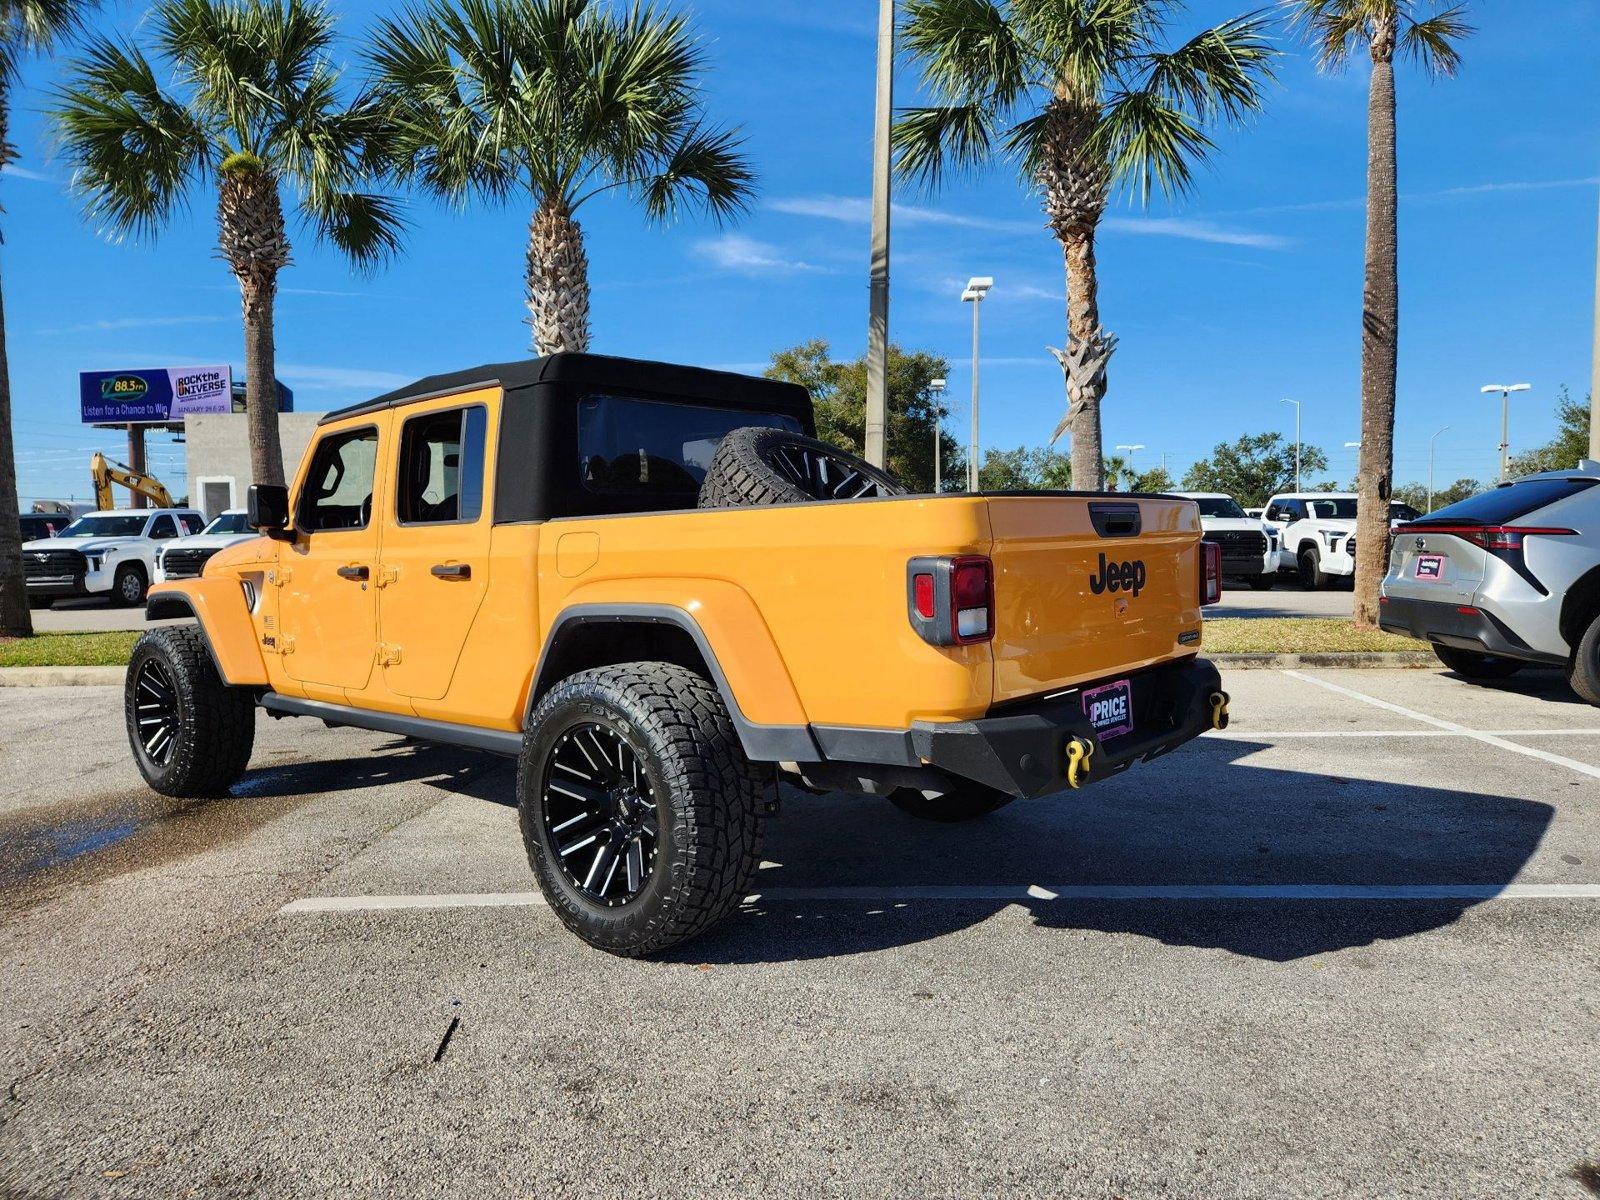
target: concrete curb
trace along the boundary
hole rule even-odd
[[[1221,653],[1204,656],[1221,668],[1233,669],[1363,668],[1413,669],[1443,667],[1433,652],[1339,652],[1335,653]]]
[[[16,667],[0,668],[0,688],[7,687],[100,686],[110,685],[121,686],[126,676],[126,666],[48,666],[44,667]]]

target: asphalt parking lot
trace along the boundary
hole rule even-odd
[[[1018,804],[968,827],[921,825],[879,801],[791,794],[769,831],[756,894],[726,925],[665,961],[629,962],[588,951],[535,902],[516,830],[509,763],[293,720],[261,723],[253,772],[224,801],[162,802],[142,788],[123,744],[116,688],[0,691],[0,1031],[0,1196],[876,1195],[1585,1197],[1600,1179],[1600,712],[1578,704],[1552,674],[1481,689],[1432,671],[1233,672],[1234,728],[1079,794]]]

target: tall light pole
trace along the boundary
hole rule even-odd
[[[1433,510],[1435,450],[1437,438],[1451,427],[1447,425],[1435,433],[1430,440],[1428,479],[1428,495],[1427,510],[1431,514]]]
[[[866,459],[880,468],[886,466],[887,380],[891,190],[891,130],[892,126],[895,0],[880,0],[877,48],[877,74],[872,177],[872,214],[867,387],[864,445]]]
[[[968,492],[976,493],[979,489],[979,421],[980,313],[982,301],[994,284],[993,277],[971,277],[960,298],[973,306],[972,349],[971,433],[968,463]]]
[[[1280,402],[1294,405],[1296,412],[1295,441],[1295,476],[1297,493],[1303,491],[1301,473],[1301,403],[1296,400],[1285,398]]]
[[[1485,385],[1479,390],[1484,394],[1492,394],[1498,391],[1502,396],[1502,433],[1499,447],[1500,455],[1500,482],[1506,482],[1509,472],[1509,397],[1511,393],[1527,391],[1531,389],[1531,385],[1527,383],[1519,383],[1510,385],[1498,384]]]
[[[1134,452],[1147,448],[1145,444],[1118,444],[1115,448],[1120,451],[1128,451],[1128,470],[1130,477],[1130,486],[1132,482],[1131,477],[1136,476]]]
[[[948,382],[943,378],[937,378],[930,381],[929,386],[933,399],[933,493],[938,496],[942,489],[941,461],[942,457],[942,398]]]
[[[1590,403],[1591,420],[1589,442],[1589,458],[1600,462],[1600,243],[1597,244],[1595,331],[1593,349]]]

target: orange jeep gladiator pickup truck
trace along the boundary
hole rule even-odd
[[[520,823],[532,869],[553,909],[579,937],[614,954],[647,955],[685,941],[727,914],[746,894],[777,782],[884,796],[915,816],[954,821],[1103,778],[1226,723],[1227,701],[1214,666],[1198,657],[1202,605],[1217,599],[1221,562],[1203,543],[1195,503],[1171,497],[1076,493],[907,495],[882,473],[815,440],[810,398],[800,386],[706,370],[576,353],[439,375],[323,418],[291,486],[250,489],[250,524],[265,535],[221,550],[197,577],[153,588],[147,614],[196,620],[147,632],[131,655],[125,694],[130,745],[145,780],[167,796],[219,794],[247,769],[258,709],[517,757]]]

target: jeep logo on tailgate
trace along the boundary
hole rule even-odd
[[[1089,581],[1090,589],[1097,595],[1107,592],[1130,591],[1136,598],[1145,586],[1147,577],[1146,564],[1141,560],[1109,562],[1104,552],[1099,555],[1098,574],[1090,574]]]

